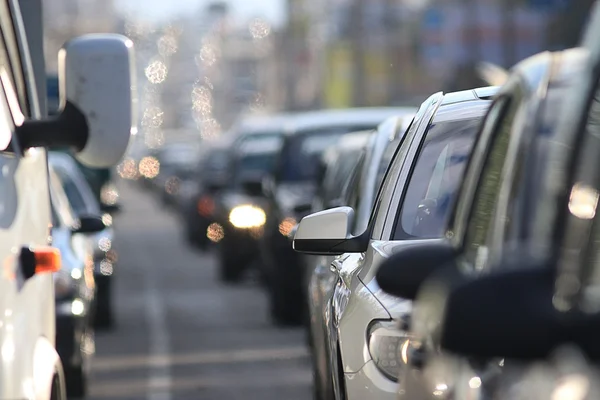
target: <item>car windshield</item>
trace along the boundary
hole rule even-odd
[[[396,225],[394,235],[395,241],[410,238],[430,238],[441,237],[445,230],[447,221],[468,159],[471,151],[481,118],[474,118],[465,120],[434,123],[430,125],[407,189],[399,221]]]
[[[338,142],[341,136],[347,133],[361,131],[375,128],[372,126],[350,126],[348,127],[341,127],[326,131],[322,130],[304,133],[291,137],[284,147],[281,157],[281,163],[280,180],[285,182],[306,181],[316,180],[318,175],[318,168],[323,152],[330,146]]]

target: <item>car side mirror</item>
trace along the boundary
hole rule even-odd
[[[111,214],[117,214],[121,212],[121,208],[120,204],[116,203],[112,204],[106,204],[102,203],[100,207],[102,212],[108,213]]]
[[[95,168],[105,168],[115,166],[125,153],[131,133],[135,126],[135,71],[133,63],[133,42],[125,36],[114,34],[91,34],[75,38],[67,42],[59,52],[58,74],[59,82],[60,105],[57,115],[40,120],[27,120],[16,129],[20,144],[25,148],[37,147],[58,148],[68,147],[75,150],[75,157],[84,165]]]
[[[261,183],[263,195],[270,198],[274,195],[275,191],[275,182],[273,177],[269,175],[263,178]]]
[[[81,233],[86,234],[97,233],[107,228],[102,219],[103,218],[96,216],[92,216],[86,215],[79,217],[78,222],[72,229],[73,233]]]
[[[293,249],[302,253],[317,255],[337,255],[345,253],[351,253],[362,252],[366,250],[368,243],[368,231],[361,235],[352,237],[351,230],[354,220],[354,210],[350,207],[340,207],[318,212],[304,217],[299,224],[293,240]]]
[[[449,243],[440,239],[440,240],[417,241],[412,245],[408,245],[400,249],[381,264],[376,274],[376,277],[379,287],[386,292],[395,296],[407,299],[414,300],[423,282],[435,271],[449,264],[454,262],[458,251]]]

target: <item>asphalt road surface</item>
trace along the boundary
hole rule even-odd
[[[200,400],[207,399],[281,399],[290,400],[311,398],[311,378],[308,354],[302,329],[277,329],[268,320],[266,297],[257,284],[250,281],[238,286],[227,286],[217,281],[214,256],[189,249],[183,240],[176,214],[165,209],[155,196],[132,183],[124,183],[120,185],[123,211],[115,220],[116,237],[115,244],[119,257],[115,278],[115,304],[117,311],[117,326],[113,331],[96,333],[96,353],[90,385],[90,399],[148,399],[155,400],[188,399]]]

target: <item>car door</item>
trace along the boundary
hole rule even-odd
[[[41,390],[30,385],[41,384],[32,380],[34,365],[53,376],[56,365],[48,354],[56,354],[53,348],[55,335],[54,320],[53,281],[51,273],[37,273],[28,278],[24,275],[20,261],[21,254],[49,245],[51,223],[48,190],[46,152],[41,148],[35,148],[24,151],[20,148],[18,139],[14,134],[16,125],[21,124],[27,117],[40,118],[36,100],[29,97],[27,82],[31,82],[24,71],[25,56],[22,61],[16,31],[13,26],[11,8],[5,0],[0,5],[0,24],[2,29],[0,47],[0,128],[0,251],[4,271],[0,277],[0,346],[11,349],[7,358],[0,366],[0,382],[31,378],[29,382],[19,386],[0,385],[0,397],[9,398],[28,397],[22,390]],[[50,351],[40,365],[36,359],[42,348]]]

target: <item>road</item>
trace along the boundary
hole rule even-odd
[[[182,238],[175,213],[165,210],[154,196],[133,184],[123,183],[121,187],[122,212],[115,220],[115,246],[119,256],[115,279],[115,305],[117,309],[117,326],[113,331],[96,333],[96,356],[93,362],[89,399],[148,399],[155,400],[188,399],[200,400],[207,399],[284,399],[311,399],[311,379],[308,354],[302,329],[277,329],[270,324],[267,314],[266,297],[256,283],[248,282],[238,286],[227,286],[217,281],[214,256],[189,249]]]

